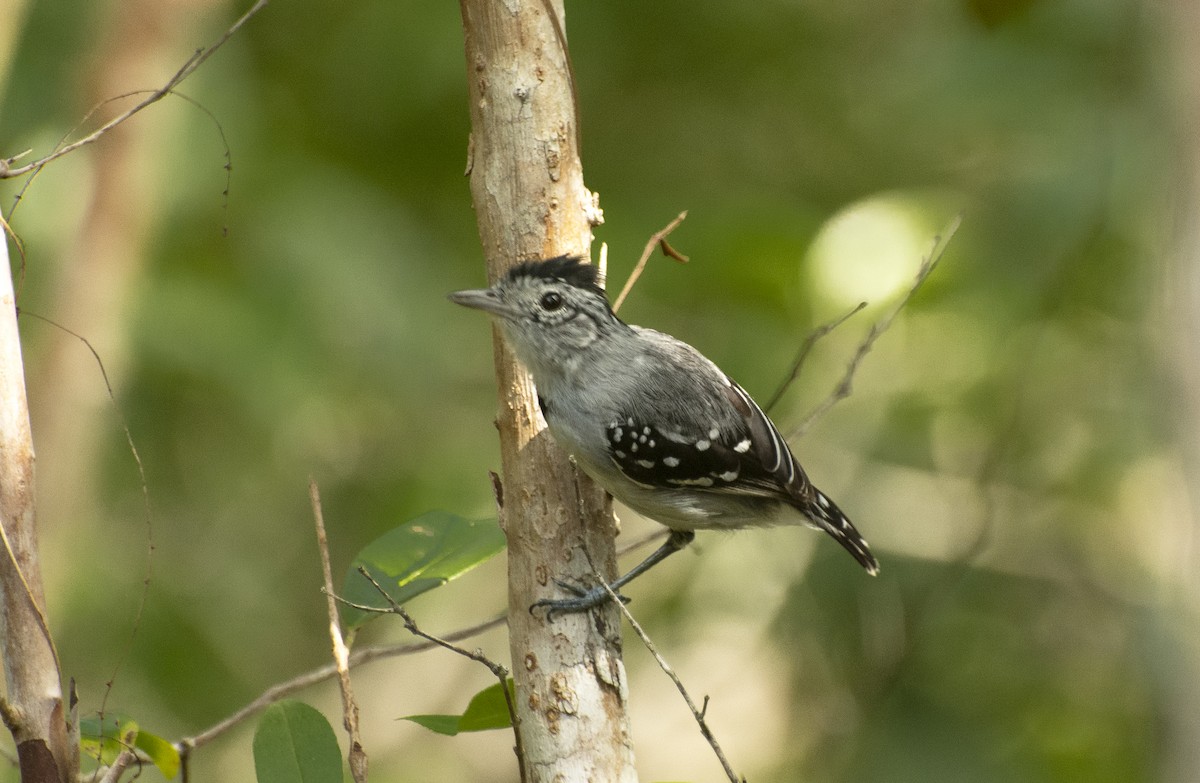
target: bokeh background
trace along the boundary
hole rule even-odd
[[[774,413],[786,429],[829,394],[870,326],[900,299],[934,237],[958,213],[963,221],[940,266],[860,367],[851,395],[793,444],[813,478],[855,518],[883,561],[882,576],[870,580],[832,542],[800,529],[710,535],[630,588],[634,610],[695,695],[712,697],[707,716],[737,770],[754,781],[1195,781],[1200,774],[1196,393],[1200,15],[1191,0],[767,0],[756,2],[593,0],[568,4],[566,22],[578,81],[586,183],[600,194],[613,287],[623,282],[647,237],[685,208],[690,215],[671,241],[692,263],[654,259],[621,314],[692,341],[761,400],[775,391],[806,334],[865,300],[870,306],[824,340]],[[168,739],[198,733],[279,681],[325,662],[328,644],[306,477],[319,479],[338,570],[375,536],[430,508],[483,518],[492,513],[488,470],[498,466],[489,326],[442,295],[485,280],[464,168],[469,124],[457,4],[371,0],[339,5],[300,0],[270,5],[180,88],[189,100],[168,98],[97,144],[48,166],[10,214],[21,182],[0,182],[0,202],[26,246],[19,293],[39,471],[37,489],[50,614],[67,674],[77,680],[84,710],[120,709]],[[0,155],[44,153],[137,100],[100,101],[156,87],[251,4],[204,0],[0,1]],[[441,738],[396,717],[459,710],[491,677],[481,668],[438,652],[373,664],[355,673],[375,780],[516,781],[507,732]],[[626,643],[638,767],[644,780],[719,780],[721,772],[678,696],[637,642]],[[425,628],[444,633],[502,609],[503,557],[410,606]],[[252,780],[251,722],[194,755],[193,780]],[[301,694],[339,724],[336,691],[325,685]],[[358,642],[403,641],[404,630],[381,619]],[[125,422],[145,468],[152,536]],[[37,315],[84,336],[103,359],[116,404],[87,345]],[[501,631],[475,642],[499,659],[508,657]],[[655,526],[623,513],[624,535],[633,540]]]

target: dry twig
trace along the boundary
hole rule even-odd
[[[786,434],[788,440],[803,436],[812,425],[840,401],[851,395],[853,379],[863,361],[879,337],[889,329],[894,320],[907,305],[940,261],[961,222],[961,215],[954,217],[942,233],[934,237],[930,251],[923,260],[913,283],[903,298],[882,318],[874,324],[850,361],[842,378],[829,395],[820,403],[795,427]]]
[[[349,652],[342,636],[337,602],[334,591],[328,543],[318,487],[314,477],[309,478],[309,491],[315,522],[316,531],[321,560],[324,589],[327,599],[327,609],[333,656],[339,681],[343,709],[344,725],[349,737],[348,763],[355,783],[365,783],[367,778],[368,758],[362,745],[358,722],[358,707],[354,698],[349,672]]]
[[[369,581],[389,604],[389,609],[384,609],[356,604],[340,598],[336,599],[361,611],[376,613],[390,613],[399,616],[410,633],[464,657],[482,664],[499,680],[509,714],[515,738],[514,751],[516,755],[522,783],[526,781],[525,761],[517,711],[513,695],[508,687],[509,671],[503,666],[487,657],[481,649],[469,651],[450,642],[421,630],[409,614],[374,578],[365,567],[360,566],[357,571]]]
[[[639,260],[630,276],[614,302],[612,308],[614,312],[618,311],[629,292],[642,273],[650,256],[657,244],[665,255],[682,263],[686,263],[689,259],[675,251],[666,241],[666,237],[678,227],[687,216],[687,211],[685,210],[658,232],[652,235],[648,241]]]
[[[29,152],[28,150],[6,158],[0,158],[0,179],[19,177],[42,168],[51,162],[84,146],[96,141],[109,131],[123,123],[144,109],[160,100],[169,94],[232,37],[247,21],[267,5],[268,0],[257,0],[253,6],[227,29],[222,37],[208,47],[196,50],[165,85],[154,91],[135,106],[119,115],[85,137],[59,148],[37,160],[20,167],[13,167],[14,163]]]
[[[243,722],[276,703],[306,688],[333,678],[339,675],[335,663],[329,663],[285,681],[273,685],[252,701],[224,719],[195,735],[177,740],[174,745],[186,762],[186,757],[192,750],[209,744]],[[378,645],[356,649],[349,655],[348,664],[351,669],[376,661],[426,651],[438,645],[428,641],[415,643]],[[500,613],[492,618],[445,635],[443,640],[456,641],[473,637],[505,623],[507,613]]]
[[[106,770],[104,776],[100,779],[99,783],[117,783],[131,763],[137,760],[137,756],[135,752],[126,748],[120,752],[114,760],[113,764]]]
[[[809,334],[803,343],[792,365],[789,375],[781,384],[764,407],[765,412],[769,413],[782,397],[793,382],[797,379],[804,364],[816,343],[848,320],[867,306],[867,301],[859,303],[854,309],[835,320],[822,325]]]
[[[618,606],[628,622],[663,671],[672,681],[682,696],[698,725],[702,734],[713,750],[731,783],[745,783],[745,778],[739,778],[733,770],[706,721],[706,714],[709,698],[705,696],[702,708],[697,708],[689,693],[678,676],[634,617],[625,604],[607,582],[597,577],[599,582],[609,594],[614,604]]]
[[[150,587],[154,577],[153,565],[155,549],[153,515],[150,493],[144,464],[137,448],[127,419],[115,396],[112,384],[102,357],[92,342],[81,334],[45,316],[18,308],[18,315],[39,320],[81,342],[91,354],[100,372],[107,395],[124,433],[128,448],[138,473],[141,488],[146,534],[146,565],[138,605],[135,611],[131,631],[125,647],[120,654],[107,681],[99,709],[102,718],[113,687],[132,651],[148,603]]]

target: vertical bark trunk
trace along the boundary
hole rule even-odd
[[[606,494],[573,467],[545,432],[531,379],[495,334],[495,349],[504,491],[500,522],[508,538],[510,643],[525,758],[524,779],[531,781],[636,781],[627,713],[627,693],[616,608],[559,617],[552,623],[528,611],[533,601],[558,594],[553,579],[584,580],[595,570],[610,580],[615,574],[615,523]],[[592,227],[601,221],[593,194],[583,184],[572,79],[564,40],[562,0],[461,0],[472,125],[468,170],[480,234],[491,281],[519,261],[565,254],[589,255]]]
[[[23,783],[73,783],[78,767],[78,756],[63,701],[57,658],[47,621],[37,545],[34,507],[34,457],[24,383],[24,376],[7,247],[7,236],[0,235],[0,346],[0,529],[0,636],[7,689],[3,717],[17,748]]]

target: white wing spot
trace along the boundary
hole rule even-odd
[[[632,429],[635,425],[634,419],[630,416],[627,420],[627,426],[631,427]]]
[[[740,453],[746,453],[752,445],[750,439],[743,439],[737,443],[734,447],[734,451]]]
[[[694,479],[674,479],[668,478],[666,482],[681,486],[690,486],[711,487],[714,483],[713,479],[709,477],[702,477]]]
[[[723,473],[718,476],[722,481],[728,482],[732,482],[738,478],[738,471],[732,470]]]
[[[619,459],[625,459],[628,455],[624,452],[619,450],[615,450],[614,455]]]
[[[663,464],[668,467],[672,468],[676,467],[680,464],[680,460],[673,456],[668,456],[663,458]]]
[[[715,440],[719,437],[720,433],[719,429],[713,428],[708,431],[708,435],[710,439]]]
[[[643,434],[648,435],[650,434],[652,430],[650,426],[645,426],[643,429]]]
[[[655,441],[651,438],[648,443],[649,448],[654,448],[656,445]]]
[[[635,442],[633,442],[630,447],[631,451],[635,453],[637,452],[638,448],[638,444]]]
[[[638,442],[642,443],[643,444],[647,443],[647,437],[645,434],[641,434],[643,435],[638,436]]]
[[[640,460],[636,460],[636,464],[644,468],[649,469],[655,467],[655,462],[648,460],[642,460],[638,459]]]
[[[830,503],[828,499],[822,494],[818,492],[816,495],[816,499],[819,505],[823,508],[827,509],[830,507]]]
[[[622,439],[623,435],[623,430],[618,426],[613,432],[612,438],[614,442],[618,442]]]
[[[696,442],[695,447],[698,451],[704,451],[710,448],[711,443],[707,440],[700,440]]]

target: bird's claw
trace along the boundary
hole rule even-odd
[[[556,614],[563,613],[574,613],[586,611],[603,604],[615,595],[602,586],[586,589],[576,584],[562,580],[554,579],[555,584],[575,597],[571,598],[557,599],[541,599],[532,604],[529,610],[531,614],[538,608],[546,608],[546,621],[552,622]],[[623,604],[628,604],[631,599],[619,593],[615,593],[616,598]]]

